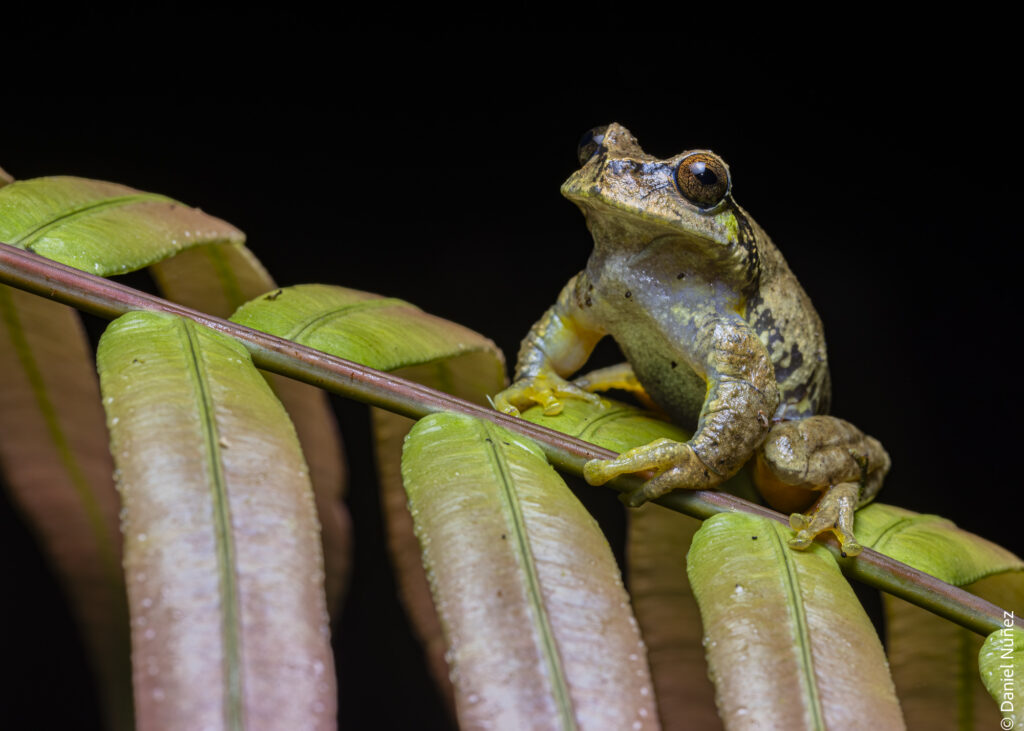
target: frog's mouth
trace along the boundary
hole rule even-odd
[[[730,283],[737,288],[746,288],[758,277],[759,267],[755,241],[743,235],[746,231],[737,218],[743,212],[730,208],[705,216],[694,216],[675,211],[667,215],[653,214],[646,210],[618,204],[602,197],[567,195],[583,213],[595,244],[595,254],[607,256],[627,257],[631,266],[656,260],[692,273]]]
[[[679,248],[691,251],[707,260],[717,259],[731,247],[727,229],[718,221],[681,215],[676,211],[665,214],[611,201],[601,197],[579,196],[567,196],[580,208],[597,246],[609,245],[632,250],[642,249],[655,243],[664,244],[670,241]]]

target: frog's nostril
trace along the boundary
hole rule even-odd
[[[579,163],[582,166],[603,148],[604,138],[608,125],[605,125],[589,129],[581,138],[578,145],[577,151]]]

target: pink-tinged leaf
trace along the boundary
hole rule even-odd
[[[598,526],[547,462],[538,446],[495,425],[452,414],[434,414],[419,421],[409,434],[402,457],[402,472],[434,597],[447,640],[459,721],[461,728],[600,729],[641,729],[658,727],[645,653],[612,552]]]
[[[937,728],[978,729],[996,728],[1000,720],[999,711],[980,682],[976,663],[983,638],[902,599],[883,594],[886,622],[887,647],[892,675],[910,728]],[[1024,561],[1006,549],[957,527],[952,521],[934,515],[920,514],[890,505],[873,503],[857,513],[858,535],[863,544],[1014,611],[1024,610]]]
[[[886,622],[887,649],[893,679],[909,729],[997,729],[999,722],[998,709],[986,692],[977,673],[978,655],[983,639],[975,633],[904,600],[883,594]]]
[[[95,672],[108,727],[127,730],[133,727],[125,588],[121,568],[121,541],[118,520],[119,503],[113,482],[113,472],[94,364],[78,314],[70,308],[6,286],[0,286],[0,441],[0,459],[10,494],[33,528],[69,596]]]
[[[722,722],[716,710],[714,688],[709,678],[703,643],[703,633],[699,610],[686,573],[686,556],[694,535],[701,525],[700,520],[654,505],[647,505],[630,512],[627,554],[630,593],[648,651],[662,725],[664,729],[722,729]]]
[[[239,343],[187,321],[138,311],[112,322],[101,340],[97,358],[123,507],[125,563],[131,618],[134,681],[139,728],[148,729],[247,728],[286,729],[334,728],[336,695],[325,600],[319,530],[308,472],[294,431],[285,412]]]
[[[127,666],[125,632],[117,626],[124,614],[123,588],[107,582],[101,590],[94,586],[100,574],[114,577],[118,561],[117,508],[94,369],[76,314],[62,306],[3,288],[4,336],[0,342],[5,378],[0,384],[0,401],[15,412],[0,416],[0,447],[10,487],[67,586],[98,673],[110,723],[116,727],[131,727],[130,702],[125,701]],[[115,274],[137,269],[196,245],[243,240],[241,232],[223,221],[166,198],[116,184],[71,177],[56,177],[13,182],[0,186],[0,240],[94,273]]]
[[[634,608],[647,648],[662,727],[666,729],[718,729],[722,727],[714,702],[714,689],[708,677],[699,611],[691,590],[686,571],[686,553],[701,521],[654,505],[628,511],[627,559],[628,582]],[[577,400],[566,400],[562,414],[545,417],[542,406],[533,408],[522,414],[525,419],[619,452],[659,438],[669,438],[684,441],[690,436],[679,428],[635,408],[607,400],[600,406]]]
[[[275,374],[263,373],[288,412],[297,432],[310,470],[321,527],[325,566],[325,585],[328,607],[334,618],[338,616],[351,568],[352,538],[351,519],[343,500],[347,480],[340,433],[326,395],[322,390]],[[233,243],[215,243],[192,248],[152,266],[152,272],[159,287],[168,298],[212,315],[227,318],[242,304],[261,295],[274,297],[275,283],[254,255],[244,245]]]
[[[842,729],[874,731],[905,728],[880,641],[850,586],[846,583],[832,554],[817,544],[806,551],[795,551],[786,544],[791,534],[787,527],[769,519],[738,513],[722,513],[707,519],[695,536],[688,558],[688,572],[703,620],[710,673],[716,689],[716,701],[726,728]]]
[[[431,315],[406,302],[341,287],[318,285],[303,285],[277,290],[242,306],[232,320],[358,362],[482,403],[486,394],[498,391],[505,383],[503,357],[492,341],[462,326]],[[372,409],[376,457],[389,549],[395,569],[400,594],[414,630],[425,649],[428,666],[449,706],[452,696],[440,627],[429,593],[399,471],[402,441],[412,421],[378,409]]]

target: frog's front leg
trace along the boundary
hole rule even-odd
[[[686,444],[663,439],[630,450],[611,460],[593,460],[585,465],[584,476],[590,484],[601,484],[622,474],[654,469],[658,474],[625,498],[629,505],[636,506],[677,489],[712,489],[739,470],[765,438],[779,399],[773,368],[765,347],[746,322],[737,317],[718,315],[709,318],[699,330],[693,346],[695,353],[704,354],[703,368],[708,388],[694,436]]]
[[[533,326],[522,343],[516,365],[514,383],[494,397],[493,406],[498,410],[511,415],[519,415],[520,410],[538,402],[547,416],[562,412],[562,398],[574,398],[600,403],[599,397],[568,381],[564,377],[577,371],[587,360],[597,343],[606,333],[587,316],[585,287],[587,286],[586,273],[580,273],[566,284],[554,305]]]
[[[795,491],[824,491],[810,514],[792,513],[789,524],[798,534],[789,542],[792,547],[802,549],[808,547],[817,535],[831,531],[838,537],[843,555],[854,556],[862,550],[853,533],[854,511],[871,500],[879,490],[890,465],[890,459],[878,440],[866,435],[850,423],[831,416],[814,416],[801,420],[781,423],[774,425],[759,452],[754,467],[754,482],[770,503],[778,503],[772,496],[780,496],[784,500]]]

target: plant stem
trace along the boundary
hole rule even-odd
[[[240,341],[249,351],[256,366],[415,419],[440,411],[451,411],[490,421],[537,441],[553,465],[580,476],[586,460],[614,458],[615,453],[549,429],[462,400],[422,385],[191,309],[4,244],[0,242],[0,281],[110,320],[136,309],[161,312],[187,318]],[[824,544],[835,554],[845,575],[905,599],[983,635],[1002,628],[1005,613],[1000,607],[868,548],[855,558],[842,558],[836,540],[829,538]],[[789,524],[785,515],[725,493],[699,490],[673,493],[656,500],[660,505],[702,519],[724,511],[744,512]],[[620,492],[632,492],[647,478],[643,475],[627,475],[607,483]],[[1024,630],[1024,618],[1016,617],[1013,622]]]

